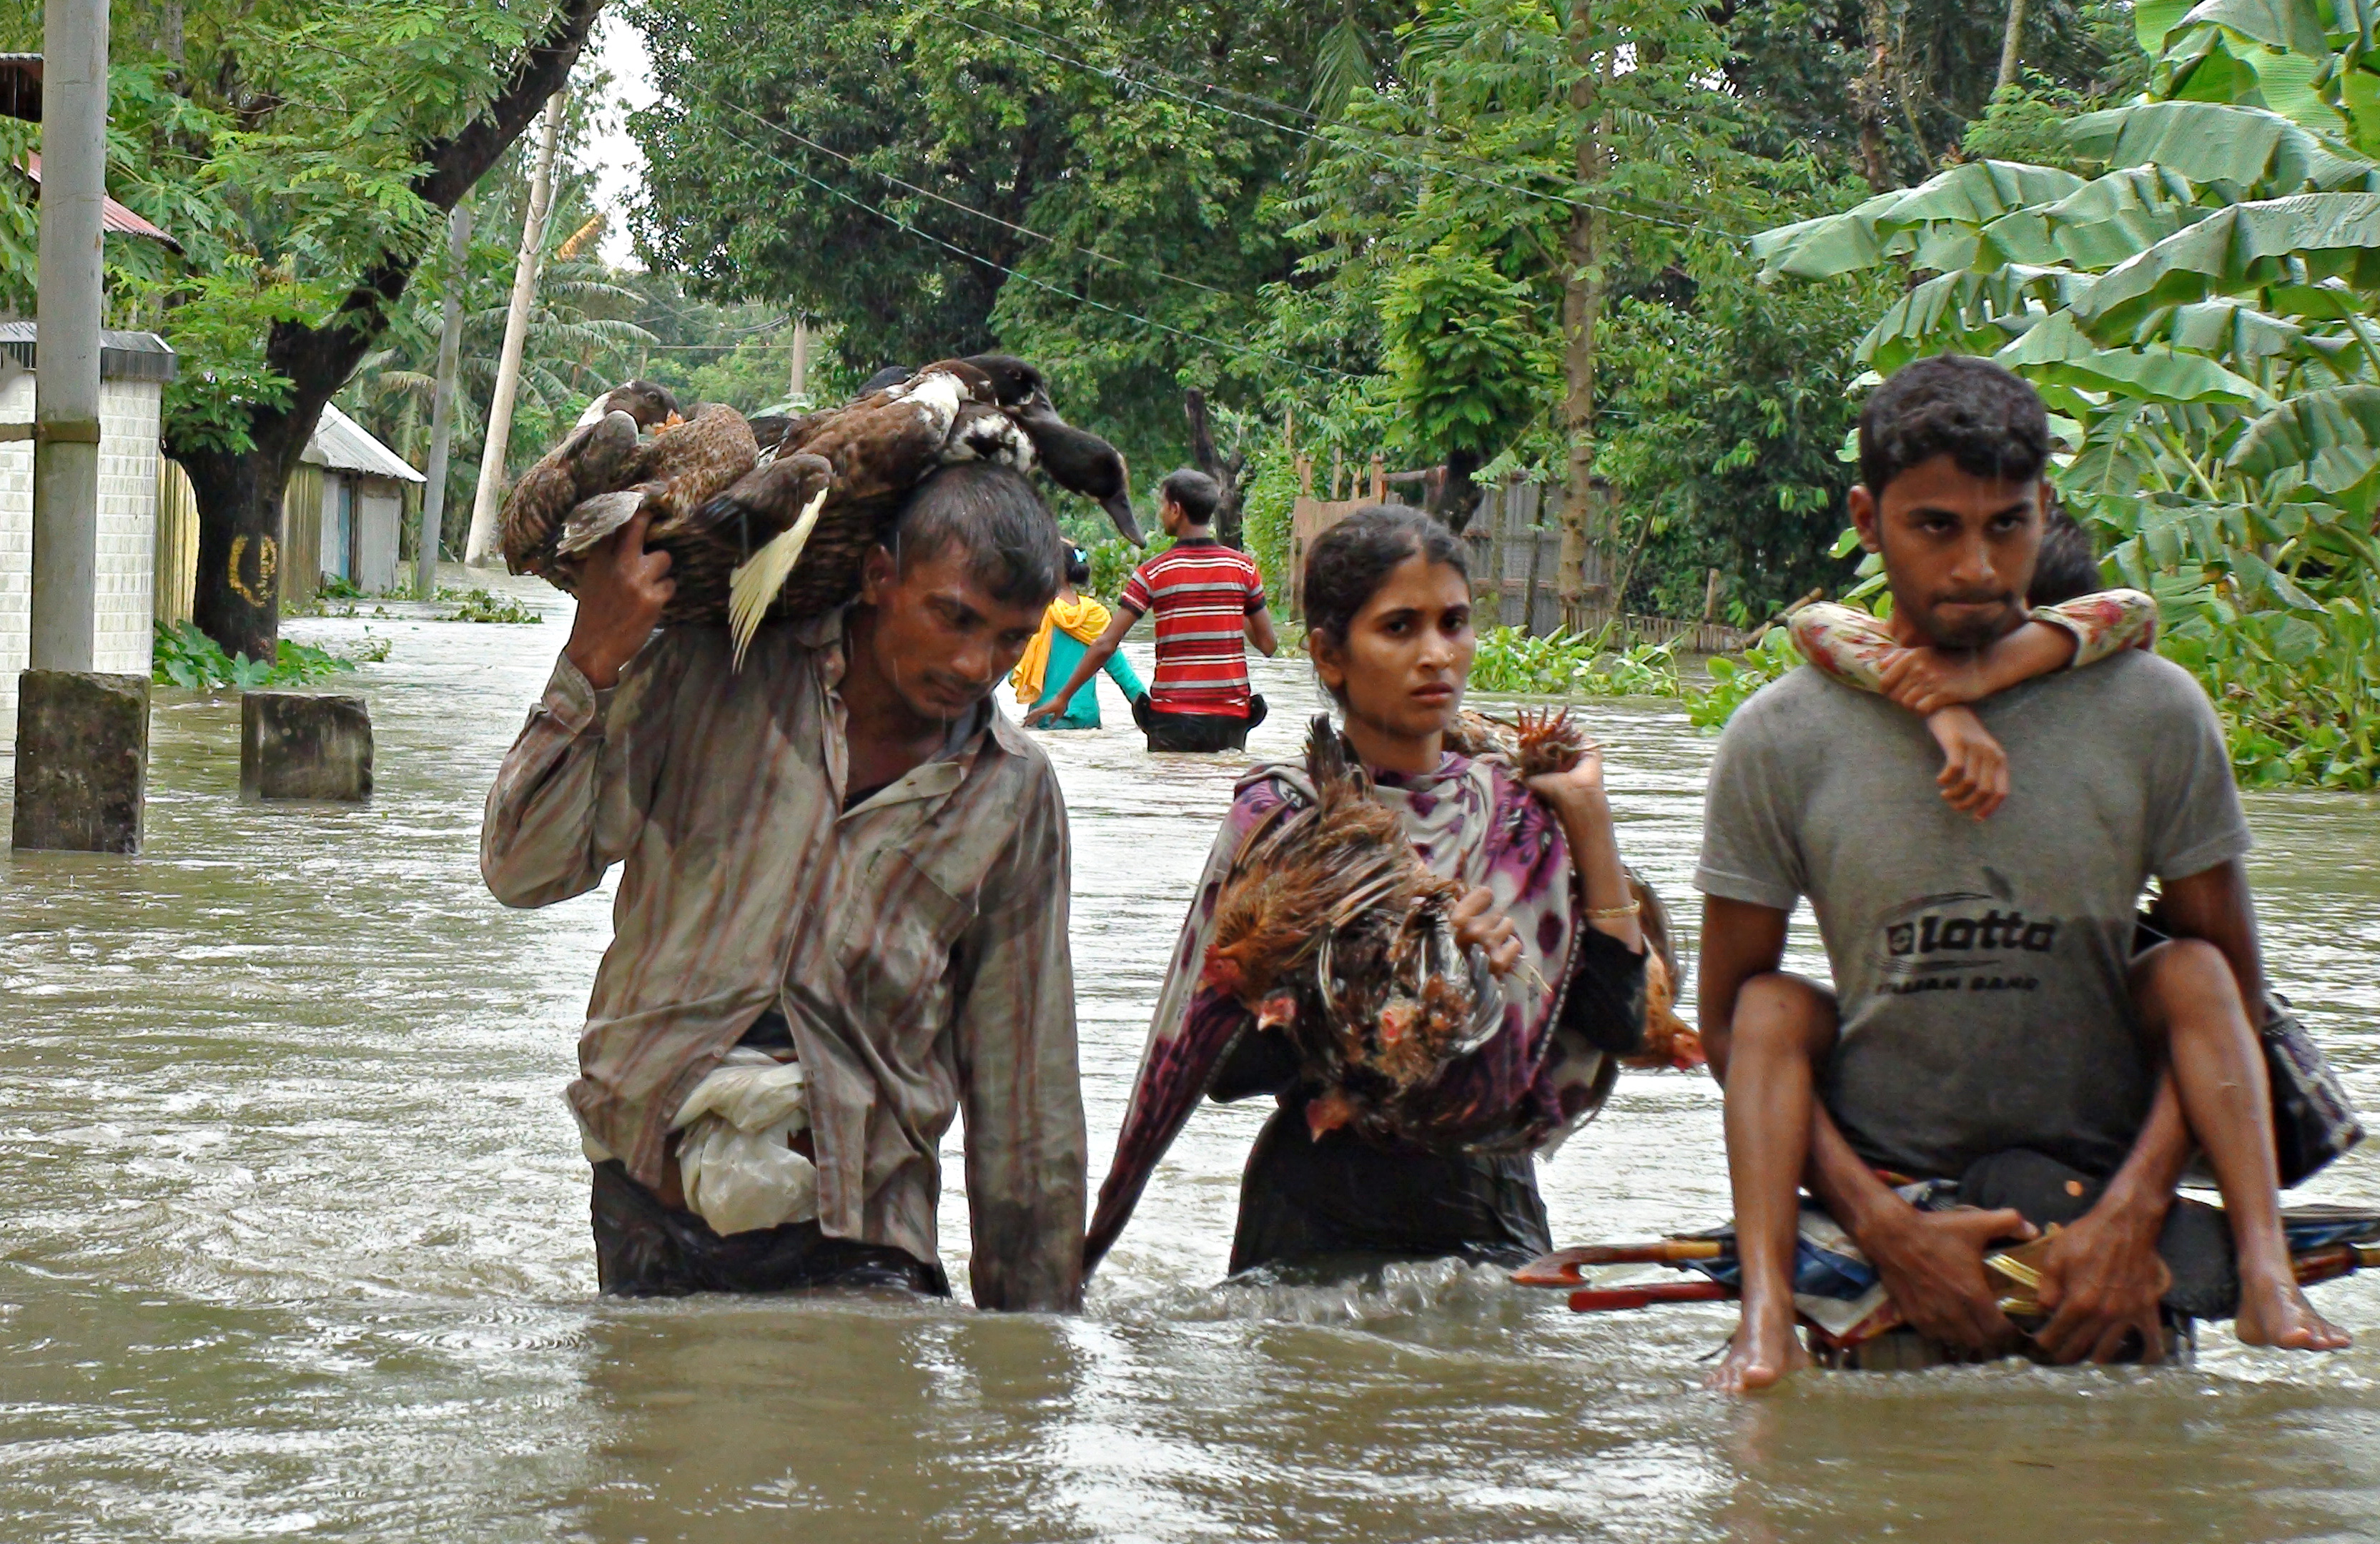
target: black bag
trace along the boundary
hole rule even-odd
[[[2297,1185],[2356,1146],[2366,1133],[2337,1075],[2284,998],[2268,991],[2265,1022],[2259,1031],[2270,1080],[2277,1161],[2280,1183],[2284,1188]]]
[[[2367,1133],[2335,1071],[2283,997],[2268,989],[2259,1034],[2268,1075],[2278,1181],[2283,1189],[2297,1185],[2359,1144]],[[2137,920],[2134,954],[2171,938],[2155,913],[2143,913]],[[2193,1161],[2192,1179],[2202,1178],[2203,1160]]]

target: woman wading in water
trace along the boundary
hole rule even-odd
[[[1447,748],[1476,646],[1463,543],[1441,526],[1413,509],[1377,505],[1357,512],[1315,542],[1301,579],[1315,671],[1341,711],[1345,736],[1430,870],[1470,887],[1455,914],[1459,943],[1486,950],[1508,1004],[1502,1026],[1482,1047],[1450,1064],[1430,1088],[1463,1115],[1463,1140],[1425,1145],[1368,1139],[1345,1127],[1312,1135],[1306,1106],[1329,1091],[1306,1080],[1286,1034],[1258,1029],[1242,1003],[1201,980],[1219,894],[1245,846],[1285,804],[1303,808],[1316,796],[1302,762],[1259,765],[1241,780],[1171,964],[1133,1099],[1086,1247],[1091,1264],[1114,1242],[1158,1160],[1204,1095],[1226,1100],[1271,1093],[1281,1103],[1257,1140],[1245,1174],[1230,1269],[1358,1265],[1388,1258],[1522,1261],[1551,1247],[1533,1157],[1594,1112],[1615,1076],[1609,1050],[1632,1050],[1642,1032],[1645,941],[1615,841],[1597,755],[1591,749],[1571,770],[1524,780],[1499,756],[1468,757]]]

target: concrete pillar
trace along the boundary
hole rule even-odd
[[[34,670],[20,675],[12,844],[16,848],[135,854],[140,845],[144,814],[150,683],[140,676]]]
[[[104,137],[107,113],[108,0],[48,0],[44,22],[42,183],[40,202],[32,555],[29,663],[34,670],[91,671],[94,662],[99,450]]]
[[[242,701],[241,793],[243,799],[361,801],[371,796],[373,745],[367,704],[360,697],[307,693],[257,691],[245,694]]]

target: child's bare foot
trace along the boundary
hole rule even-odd
[[[1812,1359],[1802,1343],[1789,1300],[1776,1311],[1767,1311],[1749,1304],[1724,1359],[1707,1381],[1710,1389],[1731,1393],[1755,1393],[1770,1388],[1791,1372],[1812,1365]]]
[[[2352,1335],[2324,1319],[2311,1307],[2294,1280],[2251,1280],[2243,1277],[2240,1302],[2234,1327],[2242,1343],[2306,1350],[2339,1350],[2350,1345]]]

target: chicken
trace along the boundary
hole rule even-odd
[[[1503,1003],[1479,954],[1457,947],[1451,916],[1464,886],[1431,872],[1421,861],[1396,814],[1371,797],[1369,779],[1327,716],[1316,718],[1310,731],[1305,762],[1318,798],[1254,843],[1220,894],[1202,979],[1234,997],[1254,1015],[1260,1031],[1288,1034],[1308,1081],[1321,1090],[1306,1106],[1309,1127],[1317,1137],[1342,1125],[1375,1137],[1420,1136],[1429,1124],[1422,1095],[1450,1063],[1485,1044],[1501,1024]]]
[[[1644,1069],[1690,1070],[1707,1064],[1697,1029],[1674,1012],[1680,977],[1666,907],[1648,883],[1632,869],[1627,875],[1649,950],[1645,965],[1644,1039],[1640,1051],[1621,1058],[1623,1065]],[[1447,736],[1448,748],[1470,756],[1500,756],[1524,778],[1570,769],[1587,747],[1584,729],[1566,709],[1552,711],[1524,709],[1509,723],[1466,709]]]

